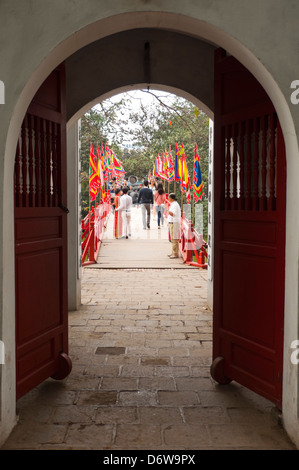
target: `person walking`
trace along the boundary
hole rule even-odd
[[[141,204],[142,216],[143,225],[143,229],[146,230],[146,226],[149,230],[150,228],[150,219],[151,207],[154,203],[153,194],[152,190],[148,187],[149,185],[148,180],[146,180],[145,179],[143,188],[141,188],[138,197],[138,204],[142,203]]]
[[[158,229],[160,229],[160,223],[161,223],[163,227],[164,223],[164,205],[166,200],[166,196],[164,188],[162,183],[158,183],[157,189],[154,194],[155,208],[157,216]]]
[[[121,238],[122,234],[122,217],[121,212],[119,212],[120,201],[121,197],[121,192],[120,188],[117,188],[113,191],[115,191],[114,204],[114,227],[113,231],[114,233],[114,237],[117,239]]]
[[[123,194],[120,198],[120,202],[119,207],[114,212],[121,211],[122,215],[123,226],[123,230],[125,238],[128,239],[129,236],[131,236],[131,215],[132,199],[130,195],[128,195],[128,187],[123,187],[123,191],[122,189]]]
[[[136,190],[134,188],[132,191],[128,193],[132,198],[133,205],[136,204],[137,204],[138,196],[138,194]]]
[[[112,207],[112,212],[114,212],[115,206],[115,202],[114,202],[116,194],[115,195],[116,183],[116,177],[113,177],[111,181],[108,184],[108,190],[110,193],[110,200]]]
[[[157,185],[156,181],[154,177],[151,177],[150,179],[149,188],[152,190],[154,198],[155,198],[155,194],[157,189]],[[156,218],[156,211],[155,204],[153,204],[152,209],[153,220],[157,219]]]
[[[130,184],[126,181],[128,180],[124,180],[122,185],[121,187],[122,191],[125,187],[127,187],[129,191],[131,188]]]
[[[173,259],[179,257],[179,244],[180,232],[181,214],[181,210],[180,206],[176,200],[176,196],[174,193],[170,193],[168,197],[170,203],[170,207],[168,209],[168,220],[171,240],[172,246],[172,253],[168,256]]]

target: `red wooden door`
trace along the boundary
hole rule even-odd
[[[66,125],[65,102],[65,78],[64,67],[60,66],[51,74],[38,91],[30,105],[23,122],[16,153],[15,166],[15,237],[16,327],[16,369],[17,399],[50,376],[59,379],[63,378],[71,371],[71,362],[68,356],[67,281],[67,250],[66,169]]]
[[[282,370],[284,302],[286,174],[286,164],[284,142],[278,119],[271,101],[257,80],[234,57],[226,57],[224,51],[217,50],[215,60],[215,207],[214,323],[212,376],[221,384],[234,380],[271,400],[280,408],[282,397]]]

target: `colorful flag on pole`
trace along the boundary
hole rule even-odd
[[[103,172],[102,161],[101,154],[100,152],[98,142],[97,144],[97,168],[100,184],[101,187],[103,187],[105,183],[104,175]]]
[[[96,160],[96,156],[94,155],[92,142],[90,145],[90,149],[89,170],[89,188],[90,198],[93,202],[96,198],[100,184],[98,170]]]
[[[175,176],[174,171],[174,167],[172,159],[171,150],[171,146],[169,146],[168,159],[167,158],[168,166],[168,180],[169,182],[173,181]]]
[[[105,148],[105,155],[107,168],[109,173],[113,173],[113,167],[111,161],[111,152],[109,147],[106,143]],[[109,174],[109,178],[111,175],[112,174]]]
[[[160,176],[160,168],[159,153],[157,157],[155,157],[155,176],[159,178]]]
[[[181,159],[179,151],[178,145],[176,142],[175,147],[175,182],[177,182],[181,183]]]
[[[183,143],[182,146],[182,169],[181,188],[182,192],[187,192],[187,191],[190,186],[190,181],[188,169],[187,164],[187,159],[184,148]]]
[[[105,181],[107,182],[109,178],[109,173],[108,168],[107,161],[105,157],[103,146],[103,142],[101,145],[101,151],[100,151],[102,167],[104,178]]]
[[[158,177],[164,179],[165,179],[164,175],[163,174],[163,161],[162,161],[160,156],[158,152],[157,163],[157,169]]]
[[[99,179],[100,186],[101,192],[101,196],[103,199],[106,195],[105,190],[105,180],[103,168],[103,164],[102,155],[99,149],[99,146],[97,142],[97,168]]]
[[[193,187],[193,196],[195,204],[198,200],[201,200],[204,195],[202,176],[200,166],[200,160],[199,158],[197,145],[195,142],[194,159],[194,171],[192,187]]]
[[[122,175],[122,176],[125,174],[121,161],[118,159],[113,151],[114,150],[110,150],[111,158],[111,163],[113,171],[113,172],[119,176]]]
[[[167,159],[165,151],[162,152],[161,170],[161,178],[165,180],[166,181],[168,180],[167,167]]]

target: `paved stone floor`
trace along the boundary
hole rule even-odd
[[[219,386],[210,377],[212,334],[212,313],[207,306],[207,271],[195,268],[183,269],[167,266],[158,269],[139,267],[101,268],[100,264],[82,269],[82,305],[79,311],[69,312],[69,339],[73,370],[67,379],[60,381],[49,379],[20,399],[17,404],[19,421],[3,449],[35,449],[157,450],[214,449],[237,450],[243,449],[290,450],[294,448],[274,416],[272,403],[234,382],[225,386]],[[134,250],[133,240],[124,240],[127,244]],[[170,247],[165,243],[165,258]]]

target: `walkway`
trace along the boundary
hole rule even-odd
[[[159,231],[157,228],[157,220],[152,215],[151,224],[151,229],[144,230],[142,224],[141,210],[135,206],[132,211],[132,236],[128,239],[123,238],[116,240],[113,237],[113,215],[110,216],[105,234],[103,245],[106,249],[100,250],[97,267],[102,268],[133,268],[137,267],[142,268],[171,268],[182,269],[189,268],[179,259],[169,259],[167,253],[171,253],[171,245],[168,238],[168,227],[166,221]]]
[[[77,449],[118,450],[277,449],[292,449],[293,447],[275,418],[272,404],[236,383],[220,387],[210,378],[209,367],[211,362],[212,314],[206,305],[207,272],[196,268],[187,268],[167,257],[169,246],[166,227],[159,233],[153,223],[150,230],[142,232],[138,230],[139,216],[136,208],[134,238],[127,240],[112,240],[109,224],[97,265],[82,269],[82,308],[69,314],[70,352],[74,369],[66,380],[59,382],[49,379],[18,401],[19,423],[5,445],[5,449]]]

